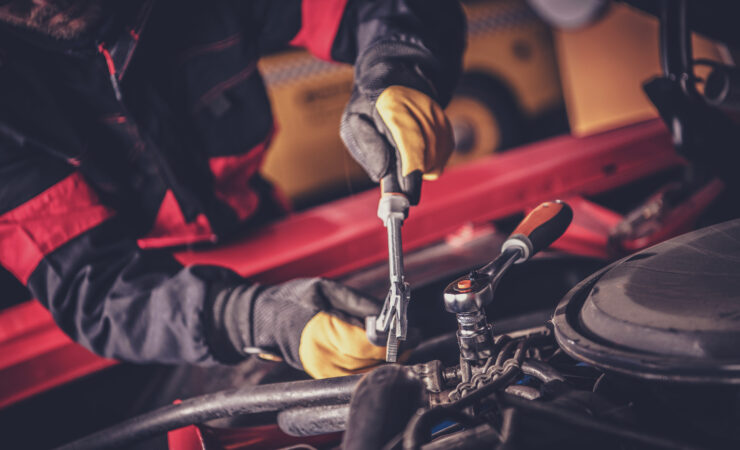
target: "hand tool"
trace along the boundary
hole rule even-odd
[[[493,335],[491,326],[486,319],[485,308],[493,299],[493,294],[501,278],[512,265],[527,261],[535,254],[551,244],[563,234],[571,222],[573,215],[571,208],[565,203],[558,200],[541,204],[528,214],[502,245],[500,255],[488,264],[461,277],[449,284],[443,293],[446,311],[456,314],[458,322],[457,338],[461,353],[461,367],[471,364],[479,364],[493,355]]]
[[[409,285],[405,280],[403,261],[401,229],[403,222],[408,216],[410,204],[409,199],[403,194],[395,174],[395,172],[384,177],[381,181],[381,196],[378,207],[378,216],[383,222],[387,230],[389,255],[389,269],[390,287],[380,314],[366,319],[366,331],[371,342],[378,344],[387,333],[386,362],[396,362],[398,355],[398,342],[406,339],[407,331],[407,307],[410,300],[410,290]]]

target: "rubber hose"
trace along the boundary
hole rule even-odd
[[[344,377],[270,384],[259,386],[251,386],[221,391],[188,399],[178,404],[167,406],[133,418],[63,446],[57,450],[87,450],[123,447],[166,431],[214,419],[270,411],[280,411],[288,408],[317,406],[349,402],[353,390],[362,375]]]
[[[284,432],[289,435],[298,437],[311,436],[342,431],[345,430],[349,413],[349,404],[341,404],[339,405],[330,405],[306,408],[303,407],[287,409],[279,413],[277,417],[278,426]]]

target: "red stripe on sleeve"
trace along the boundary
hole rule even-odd
[[[244,153],[239,155],[215,157],[209,158],[209,165],[214,178],[214,190],[217,197],[229,205],[236,213],[239,219],[243,220],[250,216],[258,207],[258,196],[251,187],[249,183],[251,179],[260,167],[267,148],[275,132],[274,127],[265,141]]]
[[[143,249],[170,247],[191,244],[201,242],[215,242],[216,238],[205,215],[199,214],[191,223],[187,223],[172,190],[167,190],[161,204],[152,229],[147,235],[137,241],[138,246]]]
[[[348,0],[302,0],[302,8],[301,29],[289,44],[307,48],[314,56],[328,61],[332,60],[331,55],[331,50],[346,4]]]
[[[78,173],[74,173],[25,203],[0,216],[0,263],[25,284],[31,274],[45,256],[73,238],[98,225],[113,215],[113,211],[100,203],[96,194]]]

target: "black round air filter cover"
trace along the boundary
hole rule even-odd
[[[601,368],[646,378],[692,382],[731,383],[740,385],[740,220],[735,220],[686,234],[657,245],[621,260],[592,275],[570,291],[560,303],[552,319],[556,338],[562,349],[572,357]]]

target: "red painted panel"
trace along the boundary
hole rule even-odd
[[[192,425],[170,431],[167,435],[168,441],[168,448],[171,450],[207,450],[203,442],[203,438],[198,426]]]
[[[543,201],[580,194],[585,195],[606,191],[663,169],[684,163],[673,150],[670,138],[661,122],[651,121],[585,138],[559,137],[449,170],[437,181],[425,183],[420,205],[412,208],[403,229],[404,249],[409,250],[441,239],[468,223],[481,223],[522,211]],[[224,247],[202,251],[181,253],[176,256],[184,264],[206,263],[227,266],[245,276],[256,276],[264,282],[274,282],[300,276],[335,276],[384,260],[387,256],[385,230],[376,215],[378,192],[371,191],[296,214],[283,221],[267,227],[247,238]]]
[[[30,301],[5,309],[0,315],[0,342],[5,342],[20,336],[38,327],[53,323],[50,313],[38,303],[34,301]]]
[[[281,431],[277,425],[273,424],[242,428],[224,429],[205,426],[189,426],[168,432],[169,450],[191,450],[222,449],[235,450],[239,449],[262,450],[270,450],[278,448],[292,448],[301,444],[306,444],[310,446],[321,448],[333,448],[339,445],[343,433],[333,433],[304,437],[296,437],[288,435]]]
[[[630,253],[653,245],[663,241],[687,232],[694,228],[696,222],[699,217],[707,208],[723,191],[725,187],[723,181],[716,179],[708,183],[675,208],[667,212],[665,216],[661,219],[659,228],[655,233],[629,241],[621,242],[622,250]]]
[[[610,231],[622,220],[623,216],[580,197],[571,197],[564,200],[573,208],[573,221],[563,236],[554,243],[551,247],[571,254],[606,259],[611,257],[608,240]]]
[[[56,348],[52,351],[47,352],[5,368],[0,368],[0,409],[21,400],[115,364],[115,361],[98,357],[83,347],[75,343],[69,342]],[[57,329],[58,335],[64,336],[62,332]],[[0,344],[1,349],[5,344]]]

